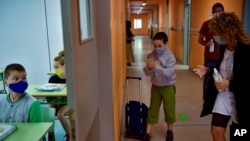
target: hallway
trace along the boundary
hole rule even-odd
[[[180,64],[176,64],[176,72],[177,76],[176,89],[176,122],[173,128],[175,141],[211,141],[212,137],[210,133],[210,128],[211,116],[207,116],[202,118],[199,117],[202,106],[202,85],[203,81],[191,71],[190,71],[188,67]],[[143,69],[146,56],[152,49],[151,41],[148,36],[136,36],[133,44],[133,48],[135,57],[135,63],[132,64],[132,66],[127,67],[127,76],[137,76],[142,78],[142,87],[141,91],[142,95],[142,101],[149,107],[150,95],[150,91],[151,85],[150,78],[144,74]],[[162,107],[161,107],[159,120],[158,124],[154,125],[152,129],[151,136],[151,141],[164,141],[166,133],[166,124],[164,121],[164,115]],[[139,86],[137,80],[130,80],[127,88],[129,95],[129,100],[138,100],[138,88]],[[121,133],[121,141],[138,141],[135,139],[125,138],[124,111],[123,112],[122,126]],[[229,127],[226,134],[227,140],[229,137]],[[127,103],[127,97],[124,98],[124,104]]]

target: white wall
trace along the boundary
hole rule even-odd
[[[46,0],[46,2],[43,0],[0,0],[0,52],[1,56],[0,67],[3,68],[7,65],[11,63],[20,63],[24,65],[28,74],[28,80],[30,84],[45,83],[47,82],[49,77],[47,74],[47,72],[51,71],[51,63],[53,62],[53,58],[56,56],[59,51],[63,49],[62,29],[61,16],[61,10],[60,0]]]
[[[46,6],[47,16],[46,14],[47,20],[48,30],[49,48],[50,58],[52,65],[51,63],[51,68],[53,71],[53,63],[54,57],[57,56],[59,51],[63,50],[63,37],[62,24],[61,7],[61,0],[46,0]]]

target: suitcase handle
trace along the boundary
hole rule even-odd
[[[140,104],[142,104],[142,100],[141,87],[141,79],[142,81],[141,77],[138,77],[128,76],[126,77],[127,83],[127,101],[129,104],[129,99],[130,101],[129,96],[129,88],[128,84],[129,86],[128,81],[130,79],[135,79],[139,81],[139,100]]]
[[[141,80],[141,77],[137,77],[127,76],[126,79],[136,79]]]

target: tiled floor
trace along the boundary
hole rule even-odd
[[[210,128],[211,116],[200,118],[199,115],[201,110],[202,104],[202,85],[203,81],[198,77],[185,65],[177,64],[176,67],[177,78],[176,89],[176,115],[177,121],[174,125],[174,135],[175,141],[211,141],[212,139],[210,132]],[[151,40],[146,36],[136,36],[135,39],[134,46],[135,62],[132,66],[127,68],[128,76],[138,76],[142,78],[141,88],[142,96],[142,101],[147,105],[149,105],[150,95],[150,86],[151,88],[150,78],[144,75],[143,70],[142,70],[145,64],[144,61],[146,56],[152,49]],[[165,141],[166,124],[164,121],[164,115],[162,107],[161,109],[159,123],[153,126],[151,136],[152,136],[151,141]],[[128,87],[129,99],[134,100],[132,99],[138,100],[138,85],[137,81],[131,80]],[[124,117],[123,115],[121,134],[121,141],[136,141],[136,139],[124,138],[125,134]],[[229,138],[229,130],[227,130],[226,137]],[[180,117],[184,115],[187,119]],[[125,98],[125,103],[127,102],[127,98]]]

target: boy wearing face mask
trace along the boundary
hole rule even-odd
[[[0,95],[0,122],[9,122],[7,123],[14,122],[41,122],[42,120],[42,114],[40,104],[36,99],[29,94],[28,95],[25,91],[28,87],[26,72],[24,67],[20,64],[13,63],[15,64],[10,64],[5,68],[4,73],[4,84],[8,87],[9,93],[9,94],[4,95]]]
[[[144,71],[146,75],[151,76],[152,87],[151,88],[151,96],[149,109],[148,114],[146,135],[144,136],[143,141],[150,141],[150,134],[152,125],[158,123],[159,113],[161,103],[163,102],[165,116],[165,120],[167,125],[166,141],[173,141],[173,132],[172,130],[173,124],[176,120],[175,115],[175,87],[176,79],[175,66],[176,60],[170,49],[167,47],[168,37],[164,32],[158,32],[153,38],[154,49],[148,56],[146,60],[146,66],[144,67]]]

